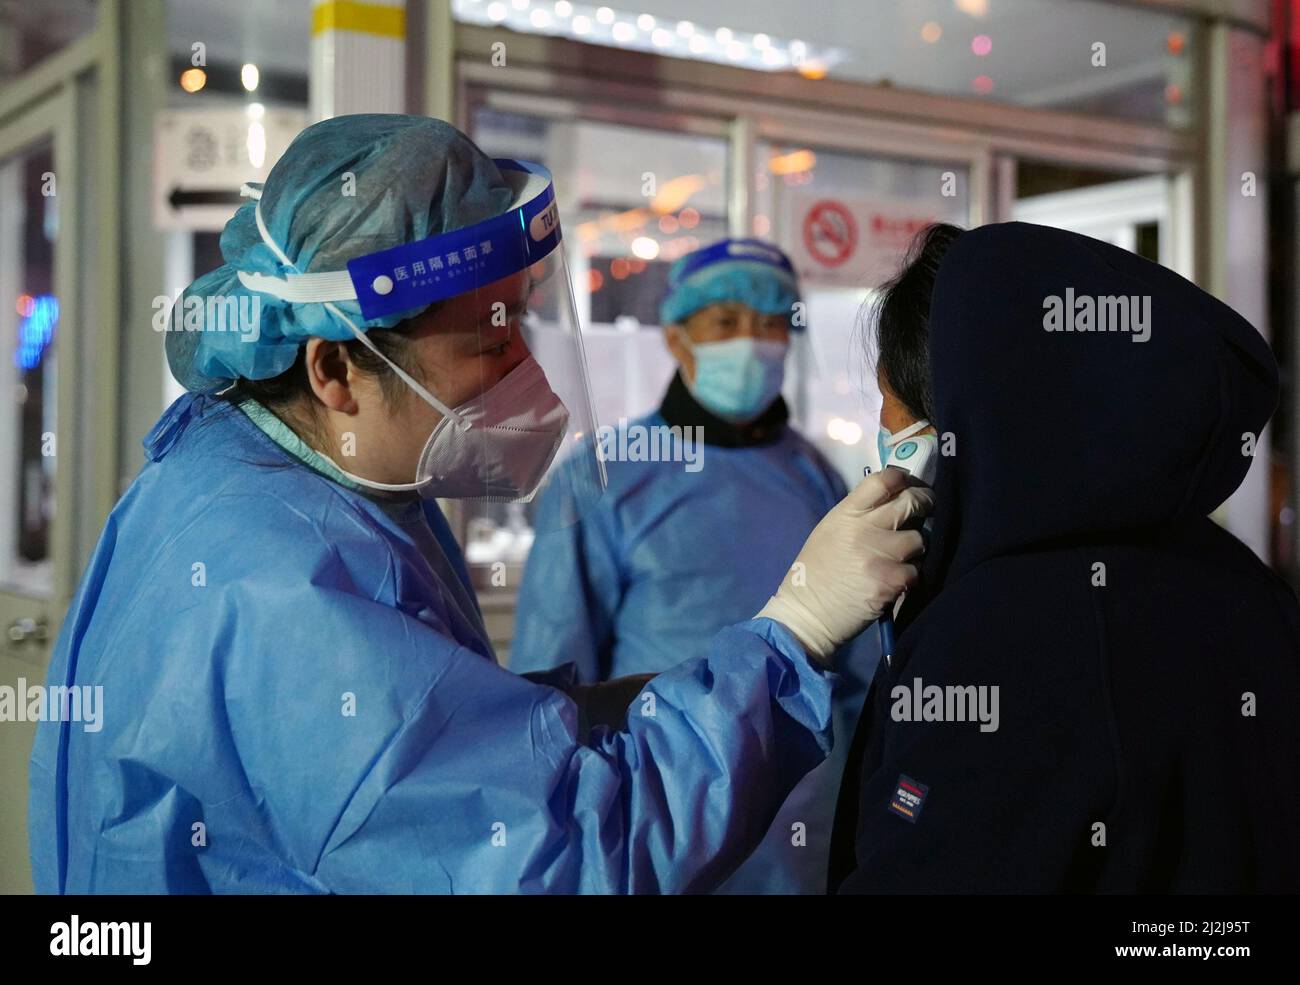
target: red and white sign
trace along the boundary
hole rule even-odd
[[[811,283],[860,288],[878,286],[894,276],[912,240],[920,230],[945,217],[921,202],[904,200],[831,198],[813,193],[795,192],[790,196],[795,229],[799,230],[799,238],[790,254],[801,278]]]
[[[820,265],[827,268],[839,267],[851,258],[857,246],[858,238],[857,223],[852,213],[844,203],[833,199],[822,199],[812,204],[804,213],[802,224],[803,244],[809,256]]]

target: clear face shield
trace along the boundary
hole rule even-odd
[[[389,362],[405,384],[442,415],[421,452],[413,482],[393,485],[364,482],[380,490],[418,490],[423,497],[482,504],[462,514],[473,541],[475,513],[516,534],[570,525],[594,505],[605,489],[605,469],[596,451],[597,428],[586,370],[586,361],[549,172],[537,165],[500,159],[496,163],[516,193],[509,211],[479,224],[349,260],[346,272],[289,275],[282,283],[327,305],[337,316],[354,323],[334,302],[355,300],[366,320],[429,308],[412,323],[425,371],[422,381]],[[268,278],[240,275],[247,286],[266,291]],[[353,324],[358,339],[378,353],[373,342]],[[531,538],[527,542],[503,553],[525,553]],[[544,511],[534,502],[548,489]]]

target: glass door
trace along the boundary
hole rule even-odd
[[[74,289],[76,264],[73,228],[77,175],[72,145],[73,95],[67,88],[0,124],[0,633],[0,686],[13,697],[0,724],[0,776],[13,785],[0,800],[0,892],[17,892],[31,887],[27,864],[25,779],[35,725],[25,715],[31,687],[44,687],[50,649],[72,588],[71,481],[66,463],[75,460],[73,406],[77,340]]]

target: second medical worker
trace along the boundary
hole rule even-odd
[[[625,696],[626,721],[593,719],[588,694],[563,672],[534,681],[497,665],[459,549],[434,498],[516,500],[533,494],[557,456],[595,439],[550,175],[536,165],[488,158],[451,125],[414,116],[364,115],[333,118],[303,130],[222,232],[223,265],[194,282],[175,311],[159,313],[171,368],[187,389],[145,438],[146,463],[110,516],[69,609],[50,663],[51,686],[101,689],[103,714],[94,728],[65,713],[39,724],[30,770],[30,839],[35,885],[40,892],[648,892],[710,890],[756,845],[790,789],[826,755],[831,712],[830,657],[915,581],[921,534],[905,527],[930,508],[930,495],[892,476],[866,480],[820,523],[798,555],[804,578],[771,577],[774,593],[691,659]],[[556,523],[574,523],[601,502],[601,471],[568,469],[553,500]]]
[[[605,435],[600,447],[608,472],[609,491],[577,523],[562,527],[552,521],[564,498],[549,489],[538,506],[544,532],[532,547],[520,592],[511,667],[524,672],[575,663],[587,683],[667,670],[688,657],[703,657],[714,634],[760,608],[820,519],[846,494],[843,480],[817,450],[790,425],[782,390],[792,337],[805,331],[799,285],[790,259],[771,243],[754,239],[725,239],[676,260],[660,311],[666,342],[678,366],[658,410]],[[724,892],[821,893],[825,888],[830,833],[843,756],[841,752],[809,774],[787,801],[760,848],[722,888]],[[844,680],[836,695],[835,735],[850,735],[880,653],[874,632],[857,640],[835,663]]]

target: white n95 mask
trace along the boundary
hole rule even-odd
[[[418,461],[415,482],[395,484],[379,483],[344,471],[357,484],[382,491],[418,490],[423,498],[526,500],[532,496],[553,460],[567,430],[569,412],[551,388],[541,367],[531,353],[493,387],[454,409],[455,416],[445,415],[429,436]],[[438,409],[442,408],[426,398],[421,386],[412,389]]]
[[[496,385],[455,410],[468,427],[445,417],[431,435],[420,458],[417,475],[430,482],[424,495],[447,498],[483,498],[497,500],[530,499],[556,455],[568,427],[569,412],[551,388],[538,361],[530,354]]]

